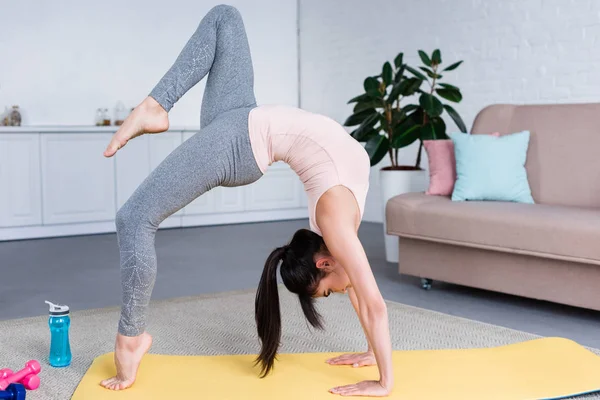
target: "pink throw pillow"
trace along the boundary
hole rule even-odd
[[[428,156],[430,182],[426,194],[431,195],[450,196],[453,191],[456,178],[456,164],[454,152],[454,146],[452,140],[449,139],[445,140],[424,140],[423,143]],[[497,137],[500,136],[499,132],[495,132],[490,135]]]

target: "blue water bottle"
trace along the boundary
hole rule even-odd
[[[65,367],[70,365],[72,356],[70,347],[69,338],[70,319],[68,306],[60,305],[56,305],[48,301],[46,301],[50,308],[49,313],[49,321],[48,321],[51,337],[49,360],[50,365],[54,367]]]

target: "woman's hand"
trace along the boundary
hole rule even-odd
[[[331,365],[351,365],[354,367],[358,367],[376,365],[376,360],[373,351],[368,351],[364,353],[352,353],[341,355],[337,357],[329,359],[326,362]]]
[[[338,394],[344,396],[377,396],[382,397],[390,395],[391,390],[386,388],[378,381],[363,381],[356,384],[348,385],[334,388],[330,389],[330,393]]]

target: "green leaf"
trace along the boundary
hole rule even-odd
[[[441,57],[441,53],[439,49],[437,49],[433,51],[431,60],[433,61],[431,62],[437,65],[441,64],[442,60]]]
[[[401,93],[401,87],[404,82],[406,82],[407,81],[402,81],[400,84],[396,83],[393,87],[388,97],[388,102],[391,103],[395,102],[398,98]]]
[[[422,84],[422,80],[415,78],[408,78],[394,85],[392,90],[390,93],[388,100],[389,103],[392,103],[396,101],[400,95],[409,96],[413,95],[416,91]]]
[[[429,76],[431,78],[437,78],[438,76],[438,75],[434,73],[431,69],[424,67],[418,67],[422,70],[426,72],[427,76]]]
[[[414,111],[407,111],[407,116],[410,121],[414,124],[422,125],[424,122],[425,117],[426,113],[422,107],[419,106],[414,109]],[[404,109],[406,110],[407,107],[405,105]]]
[[[376,113],[374,115],[370,117],[361,124],[358,128],[351,132],[351,136],[355,138],[358,142],[365,142],[380,131],[377,129],[373,128],[378,119]]]
[[[429,57],[424,51],[420,50],[418,50],[418,53],[423,63],[427,66],[431,66],[431,61]]]
[[[370,158],[370,165],[373,166],[379,163],[385,156],[389,149],[389,141],[387,137],[382,135],[377,135],[370,138],[366,143],[365,148]]]
[[[452,64],[444,69],[443,71],[451,71],[457,68],[463,61],[462,60]]]
[[[391,64],[387,62],[383,65],[382,74],[383,80],[386,85],[386,86],[391,84],[392,82],[392,76],[393,72]]]
[[[372,129],[365,132],[366,133],[355,134],[352,131],[352,136],[359,142],[366,142],[372,138],[374,136],[379,135],[379,130],[377,129]]]
[[[383,108],[383,105],[381,100],[369,100],[371,101],[357,103],[354,108],[353,111],[355,113],[369,109],[382,108]]]
[[[430,122],[427,123],[420,128],[420,134],[421,140],[436,140],[436,136],[435,129],[434,125]]]
[[[423,81],[419,79],[415,78],[411,78],[401,82],[400,87],[400,93],[404,96],[410,96],[414,94],[420,87]]]
[[[396,68],[400,68],[402,64],[403,58],[403,54],[402,52],[398,54],[394,60],[394,64]]]
[[[446,131],[446,127],[444,122],[442,118],[438,117],[431,119],[428,123],[420,127],[421,140],[439,140],[447,138]]]
[[[449,89],[454,89],[459,90],[459,88],[453,85],[445,83],[439,83],[439,86]]]
[[[406,116],[406,112],[402,109],[399,110],[395,109],[393,110],[392,111],[392,122],[394,126],[395,126],[401,122]]]
[[[427,115],[433,118],[439,116],[443,111],[443,106],[439,99],[432,95],[427,93],[423,93],[420,97],[419,102],[421,106],[425,111]]]
[[[373,77],[369,77],[367,78],[366,78],[363,85],[365,90],[367,94],[373,97],[381,97],[381,92],[380,94],[379,87],[380,83],[379,80]]]
[[[392,144],[392,148],[396,149],[401,148],[408,146],[417,140],[420,136],[420,126],[416,124],[411,124],[406,130],[400,130],[401,125],[398,127],[399,129],[395,130]]]
[[[438,88],[437,90],[436,88],[436,93],[441,97],[454,102],[460,102],[462,99],[462,95],[458,89]]]
[[[422,73],[407,65],[406,67],[406,71],[407,70],[422,80],[427,81],[427,78]]]
[[[432,119],[432,122],[434,126],[436,133],[436,139],[438,140],[449,139],[449,138],[446,133],[446,125],[444,121],[441,117],[437,117]]]
[[[347,104],[350,104],[354,102],[359,102],[372,100],[372,97],[365,93],[364,93],[353,98],[348,101]]]
[[[461,132],[466,133],[467,131],[466,125],[464,123],[457,111],[450,106],[448,105],[443,105],[444,108],[453,120]]]
[[[344,126],[353,126],[361,124],[364,121],[370,116],[374,114],[379,115],[374,109],[368,109],[366,110],[353,114],[344,122]]]
[[[389,126],[387,119],[384,114],[379,114],[379,116],[380,126],[383,131],[387,133]]]
[[[403,79],[401,78],[405,78],[404,74],[405,70],[405,65],[401,65],[397,71],[394,78],[394,83],[398,83]]]

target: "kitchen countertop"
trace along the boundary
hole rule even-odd
[[[0,126],[0,134],[7,133],[13,134],[16,133],[111,133],[116,131],[120,126],[94,126],[90,125],[84,126],[73,126],[65,125],[63,126],[55,125],[53,126]],[[200,127],[186,126],[175,126],[169,128],[168,132],[198,131]]]

